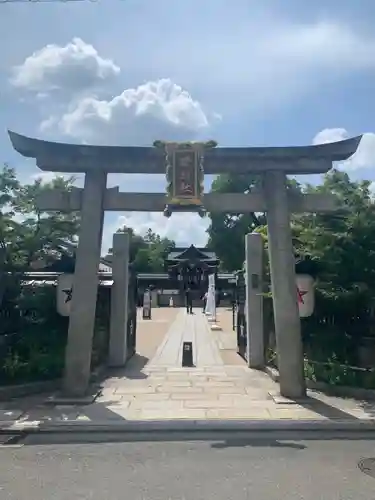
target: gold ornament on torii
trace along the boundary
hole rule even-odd
[[[216,141],[198,142],[178,142],[156,141],[152,144],[157,148],[164,150],[166,159],[167,199],[164,215],[170,217],[174,211],[192,211],[197,212],[202,217],[207,213],[203,205],[204,185],[204,152],[217,146]]]

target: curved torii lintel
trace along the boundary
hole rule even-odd
[[[12,131],[8,131],[13,148],[23,156],[36,159],[38,167],[43,170],[61,172],[78,172],[98,168],[104,168],[107,172],[124,173],[165,173],[165,161],[163,151],[153,147],[81,145],[46,141],[27,137]],[[296,174],[323,173],[328,171],[331,167],[332,163],[347,160],[355,153],[363,136],[359,136],[328,144],[304,146],[280,147],[219,147],[205,152],[205,174],[219,174],[225,172],[241,173],[250,171],[259,172],[266,170],[283,170],[287,173]]]

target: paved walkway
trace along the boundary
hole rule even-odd
[[[150,369],[164,367],[177,367],[181,366],[183,342],[190,341],[193,343],[193,359],[194,363],[197,368],[223,366],[223,362],[221,358],[217,343],[214,338],[209,328],[207,320],[203,313],[196,309],[192,314],[188,314],[184,309],[180,309],[179,313],[171,326],[164,340],[160,346],[155,356],[147,367]]]
[[[81,420],[93,422],[135,420],[192,419],[245,419],[266,420],[375,420],[375,404],[345,399],[329,397],[317,392],[309,391],[309,398],[298,404],[276,403],[269,394],[278,391],[278,386],[265,373],[250,369],[245,365],[229,366],[220,354],[221,339],[217,332],[210,330],[206,318],[197,308],[192,316],[182,310],[174,311],[159,310],[155,317],[160,323],[148,322],[142,341],[145,347],[149,335],[152,347],[146,356],[136,355],[125,369],[103,381],[101,394],[94,404],[86,406],[68,406],[46,407],[40,397],[20,405],[19,401],[0,407],[0,420],[37,421],[77,421]],[[193,341],[195,368],[181,368],[182,341]],[[162,322],[163,315],[170,318],[164,321],[164,332],[158,331],[160,343],[157,349],[152,333]]]
[[[237,335],[235,330],[233,330],[233,316],[232,309],[228,307],[219,307],[216,312],[216,323],[222,329],[216,332],[217,339],[221,357],[225,365],[240,366],[246,366],[246,361],[237,354]]]

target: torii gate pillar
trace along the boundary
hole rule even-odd
[[[98,271],[100,260],[104,214],[103,207],[104,195],[106,190],[107,174],[102,170],[86,171],[84,189],[82,193],[81,216],[81,221],[73,284],[73,297],[69,321],[68,338],[65,357],[65,370],[63,384],[63,391],[66,396],[75,397],[81,397],[85,395],[89,385],[91,370],[91,356],[98,288]]]
[[[290,213],[288,203],[286,174],[281,171],[269,171],[264,174],[264,190],[267,201],[268,246],[270,266],[276,340],[277,348],[280,389],[281,395],[287,398],[294,399],[303,397],[306,393],[306,388],[304,374],[304,363],[301,333],[301,326],[298,307],[295,270],[295,263],[290,222]]]

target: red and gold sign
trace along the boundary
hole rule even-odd
[[[201,185],[200,156],[197,150],[191,149],[175,149],[172,154],[172,171],[173,179],[171,187],[171,194],[169,202],[173,204],[192,204],[201,205],[202,201],[202,193]]]
[[[205,213],[203,205],[204,183],[204,170],[203,166],[205,149],[216,147],[216,143],[213,141],[202,143],[181,143],[156,141],[153,146],[164,149],[166,156],[167,201],[165,211],[165,215],[170,216],[173,211],[184,210],[198,211],[200,215]]]

